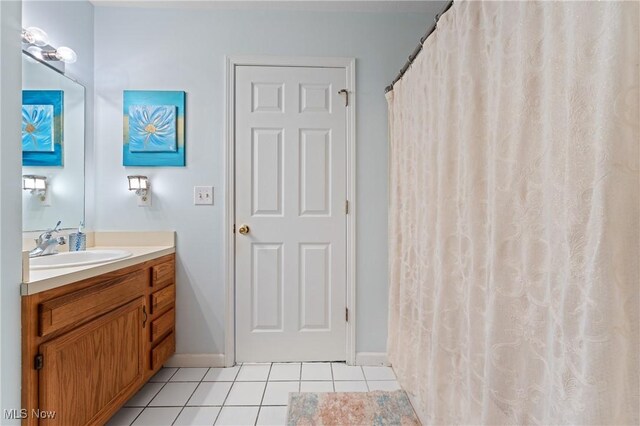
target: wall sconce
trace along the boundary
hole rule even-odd
[[[23,190],[27,190],[31,192],[31,194],[36,195],[41,203],[44,205],[50,205],[48,196],[47,185],[47,177],[38,175],[23,175]]]
[[[135,193],[138,197],[138,206],[150,206],[151,204],[150,182],[147,176],[139,175],[131,175],[127,176],[129,189],[131,191],[135,191]]]
[[[23,51],[27,52],[32,57],[63,73],[65,69],[64,63],[73,63],[77,61],[77,55],[73,49],[63,46],[56,48],[52,47],[49,43],[47,33],[38,27],[29,27],[22,30],[22,35]]]

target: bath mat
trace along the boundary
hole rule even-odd
[[[303,426],[312,425],[316,426],[359,425],[372,425],[379,426],[394,425],[411,426],[420,424],[407,395],[403,390],[393,391],[394,392],[381,391],[367,392],[323,393],[290,393],[287,420],[287,426]]]

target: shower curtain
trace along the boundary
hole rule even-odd
[[[536,424],[610,425],[638,424],[639,269],[639,6],[638,2],[456,2],[441,20],[409,71],[388,95],[390,139],[390,279],[389,356],[402,386],[407,390],[424,424]]]

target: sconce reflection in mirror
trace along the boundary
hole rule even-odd
[[[54,68],[63,73],[65,72],[64,63],[73,63],[77,61],[77,55],[73,49],[63,46],[55,48],[49,44],[47,33],[38,27],[29,27],[22,30],[22,36],[23,50],[36,59]]]
[[[50,199],[48,191],[47,177],[38,175],[23,175],[23,190],[27,190],[31,192],[31,194],[37,197],[40,202],[43,206],[50,206]]]
[[[135,193],[138,197],[138,206],[144,207],[145,206],[150,206],[151,204],[150,182],[147,176],[139,175],[131,175],[127,176],[129,184],[129,191],[135,191]]]

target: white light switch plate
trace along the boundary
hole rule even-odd
[[[213,186],[194,186],[194,205],[213,205]]]

